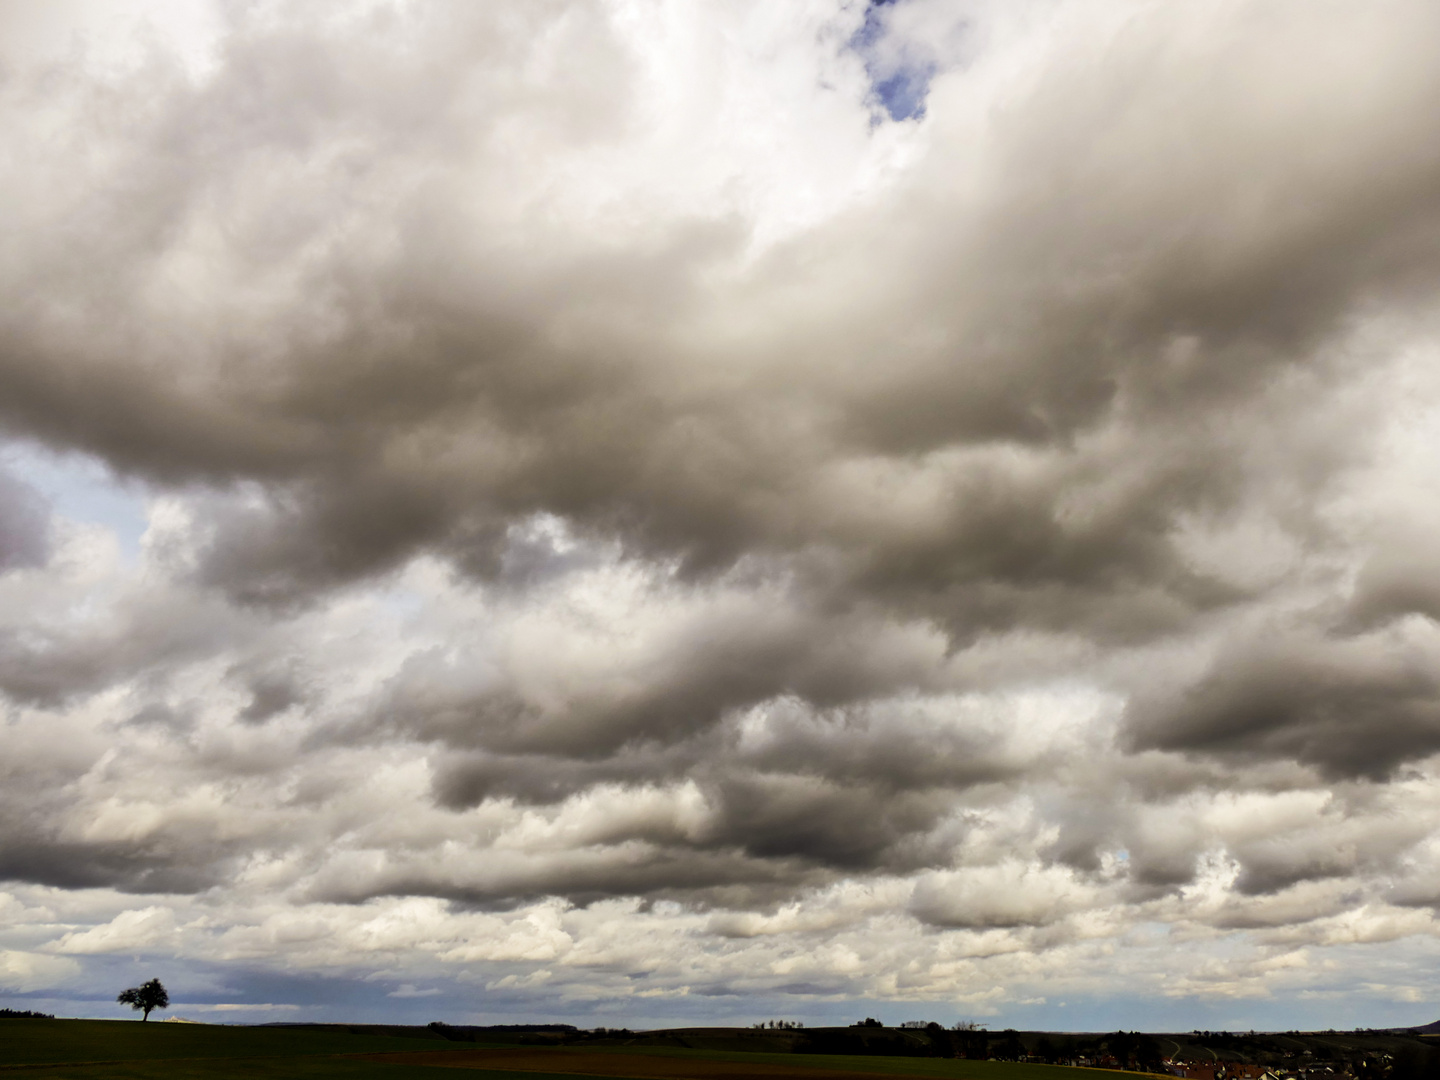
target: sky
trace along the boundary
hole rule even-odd
[[[1440,177],[1440,7],[1428,0],[892,0],[572,0],[5,2],[0,13],[0,1006],[118,1018],[117,992],[159,976],[180,1016],[215,1021],[331,1020],[620,1026],[928,1020],[1067,1030],[1311,1029],[1421,1024],[1440,1018]]]

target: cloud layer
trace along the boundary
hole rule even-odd
[[[0,877],[12,915],[0,949],[0,987],[60,998],[122,956],[165,957],[206,1007],[296,1005],[319,979],[356,979],[420,1010],[484,986],[490,1013],[623,1008],[650,1019],[731,1009],[737,996],[812,1016],[850,1000],[918,1002],[984,1016],[1119,998],[1142,982],[1177,1003],[1323,1000],[1363,969],[1376,1018],[1434,990],[1417,960],[1436,940],[1440,582],[1429,555],[1440,514],[1433,464],[1440,419],[1433,308],[1440,279],[1440,14],[1427,2],[1208,4],[801,1],[706,8],[650,1],[230,6],[103,19],[86,5],[0,12],[0,113],[12,151],[0,172],[9,221],[0,270],[0,602]],[[71,461],[107,468],[117,497],[144,500],[144,536],[119,537],[56,485]],[[1274,1007],[1286,1026],[1310,1026],[1297,1004]]]

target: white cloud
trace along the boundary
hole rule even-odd
[[[71,954],[147,951],[157,946],[163,946],[167,940],[173,938],[175,927],[174,913],[170,909],[156,906],[122,912],[108,923],[84,931],[67,933],[58,941],[58,951]]]
[[[81,966],[72,959],[38,953],[4,949],[0,954],[0,986],[8,991],[25,993],[65,986],[74,981],[81,972]]]
[[[1434,350],[1437,14],[1418,0],[1353,9],[1241,2],[1195,10],[1114,0],[1024,4],[905,0],[878,12],[838,0],[727,4],[556,0],[547,3],[139,8],[122,18],[87,2],[0,12],[8,155],[0,195],[16,211],[0,263],[0,434],[8,441],[0,494],[0,970],[13,994],[63,988],[132,956],[227,999],[242,979],[355,979],[395,1008],[484,992],[518,1010],[739,1009],[737,1002],[951,1001],[990,1016],[1124,994],[1291,1005],[1363,974],[1374,1003],[1423,1002],[1440,905],[1440,655]],[[874,81],[907,72],[932,76],[922,117],[887,120]]]
[[[419,989],[415,985],[406,983],[390,993],[386,997],[407,999],[433,997],[441,995],[443,991],[438,988]]]

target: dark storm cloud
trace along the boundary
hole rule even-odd
[[[1428,904],[1425,833],[1382,797],[1440,747],[1439,588],[1425,511],[1371,518],[1364,470],[1383,458],[1408,391],[1396,357],[1430,341],[1440,264],[1440,9],[1418,0],[1367,5],[1056,5],[1042,33],[966,38],[959,53],[905,69],[906,42],[866,40],[890,71],[933,71],[923,114],[900,128],[874,113],[863,63],[847,50],[864,12],[836,7],[845,33],[800,35],[851,81],[806,66],[754,116],[675,60],[669,42],[597,2],[545,2],[371,10],[351,18],[231,6],[202,75],[154,54],[88,74],[74,57],[5,73],[0,118],[12,132],[0,197],[15,210],[0,264],[0,422],[6,433],[93,455],[158,497],[134,567],[105,569],[21,482],[0,474],[0,587],[17,597],[0,622],[0,679],[13,802],[0,807],[0,877],[73,889],[196,892],[224,883],[281,911],[247,946],[263,953],[326,934],[285,924],[290,904],[347,924],[410,898],[393,950],[455,951],[452,918],[555,898],[732,909],[714,924],[732,942],[885,916],[909,933],[1037,952],[1155,917],[1227,927],[1305,925],[1419,865],[1398,898]],[[807,169],[873,153],[846,186],[764,172],[797,135],[778,100],[800,86],[851,122]],[[801,989],[868,965],[954,992],[971,957],[926,983],[925,963],[847,945],[813,970],[754,960]],[[91,733],[86,758],[43,772],[51,722]],[[901,35],[923,5],[894,4],[876,24]],[[695,987],[744,985],[733,969]]]
[[[148,845],[118,845],[110,843],[71,843],[48,836],[30,838],[10,836],[0,843],[0,880],[28,882],[68,889],[107,887],[134,893],[196,893],[224,880],[234,867],[203,861],[194,850],[165,854]]]
[[[1391,620],[1413,614],[1421,615],[1433,621],[1440,620],[1440,568],[1433,557],[1433,528],[1410,526],[1382,539],[1360,572],[1347,612],[1352,628],[1382,626]]]
[[[502,910],[530,900],[561,895],[580,905],[617,897],[675,898],[701,905],[750,907],[774,903],[793,895],[796,888],[825,883],[831,877],[802,860],[756,859],[738,851],[696,851],[631,845],[628,849],[558,853],[552,858],[537,858],[526,865],[495,868],[479,875],[465,875],[435,859],[402,854],[365,875],[351,869],[321,870],[309,887],[309,898],[332,902],[360,902],[381,896],[430,896],[489,910]]]
[[[676,743],[711,728],[727,713],[788,695],[823,706],[887,695],[935,681],[936,648],[881,622],[860,617],[827,617],[824,611],[805,610],[804,599],[776,591],[774,606],[751,602],[718,605],[655,641],[653,651],[627,658],[618,652],[604,670],[574,689],[544,686],[526,692],[513,677],[478,658],[447,648],[413,656],[391,682],[376,712],[384,728],[458,746],[481,746],[501,752],[550,754],[599,759],[633,743]],[[687,589],[674,596],[683,603]]]
[[[495,566],[494,541],[516,517],[544,511],[695,566],[724,566],[744,552],[839,552],[841,589],[938,616],[961,632],[1032,623],[1135,636],[1173,628],[1234,594],[1190,568],[1172,544],[1179,515],[1219,509],[1244,490],[1211,418],[1230,414],[1285,369],[1307,364],[1362,306],[1434,288],[1440,158],[1433,119],[1435,14],[1426,5],[1394,4],[1300,38],[1311,66],[1384,54],[1386,75],[1337,110],[1327,82],[1299,77],[1269,113],[1251,107],[1270,79],[1269,59],[1222,25],[1199,27],[1185,53],[1162,47],[1168,26],[1158,13],[1126,27],[1101,68],[1077,58],[1046,74],[989,148],[999,177],[970,205],[942,193],[940,160],[898,199],[932,202],[923,235],[883,215],[857,215],[780,248],[729,296],[699,282],[728,265],[745,232],[737,222],[660,221],[622,250],[557,233],[522,251],[504,245],[497,220],[456,231],[466,212],[449,185],[411,175],[406,155],[432,154],[467,93],[513,102],[509,62],[480,77],[474,56],[443,45],[454,36],[522,59],[533,42],[488,15],[431,14],[407,32],[438,52],[420,64],[333,27],[245,30],[228,45],[215,78],[200,92],[164,79],[130,88],[147,105],[100,167],[66,184],[67,208],[94,222],[129,222],[82,261],[63,243],[42,254],[24,292],[115,314],[65,329],[29,300],[12,308],[3,396],[11,425],[163,480],[249,478],[266,485],[257,503],[217,517],[202,577],[248,599],[283,600],[392,566],[419,549],[445,550],[476,570]],[[208,358],[181,381],[128,281],[220,222],[232,232],[235,274],[300,273],[304,307],[192,313],[174,332]],[[767,288],[818,304],[800,332],[839,350],[827,372],[780,355],[788,343],[763,330],[733,378],[712,376],[701,328],[712,304],[746,308]],[[869,462],[882,486],[923,465],[935,469],[925,520],[906,523],[879,486],[873,514],[855,513],[836,471]],[[627,124],[632,103],[623,77],[613,93],[582,104],[557,87],[537,104],[539,124],[585,123],[602,142]],[[858,298],[842,284],[859,257],[892,269],[886,288]],[[590,63],[620,63],[605,34],[563,42]],[[468,112],[467,150],[488,154],[492,128]],[[1118,85],[1154,87],[1115,107]],[[940,463],[925,456],[968,446],[975,454]],[[1209,78],[1218,65],[1231,73],[1218,93]],[[383,222],[388,241],[377,257],[372,233]],[[352,159],[332,165],[342,136]]]
[[[50,509],[41,495],[32,488],[3,469],[0,469],[0,572],[43,565],[50,551],[51,532]]]
[[[813,762],[807,772],[761,771],[724,763],[730,755],[714,744],[658,760],[643,753],[584,763],[560,758],[445,758],[436,776],[436,799],[451,809],[470,808],[488,799],[512,799],[530,805],[550,805],[597,790],[642,796],[656,783],[688,783],[694,808],[682,816],[607,809],[603,801],[586,807],[585,843],[601,845],[656,845],[656,854],[634,867],[612,866],[617,896],[632,888],[643,893],[696,887],[695,878],[724,869],[725,883],[768,883],[795,874],[821,881],[828,873],[902,869],[924,865],[939,853],[927,836],[952,809],[952,799],[943,788],[897,791],[890,776],[875,784],[851,776],[825,777],[824,760]],[[529,884],[526,896],[592,890],[595,870],[560,861],[543,871],[543,884]],[[963,787],[964,780],[950,777],[950,783]],[[514,886],[501,883],[499,896]]]
[[[10,699],[27,703],[54,704],[92,693],[145,673],[197,660],[245,636],[244,620],[211,599],[179,591],[157,589],[122,597],[107,617],[88,622],[55,617],[64,612],[44,612],[30,626],[0,630],[0,688]]]
[[[734,718],[721,729],[669,746],[636,746],[602,758],[441,752],[432,756],[435,795],[441,806],[460,811],[494,798],[547,807],[601,791],[643,800],[656,784],[685,786],[688,811],[681,814],[608,809],[604,800],[571,804],[586,814],[585,844],[656,846],[640,865],[666,867],[657,879],[647,869],[612,867],[614,887],[667,895],[696,887],[694,878],[724,866],[730,883],[750,890],[806,868],[805,878],[862,872],[902,872],[943,859],[948,843],[933,832],[953,810],[955,792],[1020,775],[1031,763],[969,729],[949,730],[902,706],[835,714],[810,712],[794,701],[766,707],[763,735],[747,731]],[[541,895],[547,887],[565,895],[592,888],[594,870],[562,861],[549,866],[524,895]],[[406,886],[447,895],[442,876],[427,886],[411,878]],[[492,886],[501,897],[514,885],[499,881]]]
[[[580,846],[556,851],[537,850],[522,860],[488,859],[467,868],[423,851],[392,851],[380,866],[339,866],[321,872],[308,888],[316,899],[355,901],[381,895],[424,895],[483,905],[505,905],[546,896],[562,896],[584,904],[603,897],[673,898],[709,906],[745,908],[785,901],[799,889],[827,884],[843,874],[907,870],[926,865],[937,853],[925,846],[922,835],[949,811],[950,802],[938,793],[895,794],[808,777],[734,774],[696,783],[702,804],[688,821],[607,808],[603,798],[591,799]]]
[[[242,722],[254,724],[263,723],[292,708],[307,704],[314,697],[313,679],[295,658],[269,656],[262,654],[247,657],[228,672],[231,682],[242,687],[250,699],[239,712],[238,717]]]
[[[1261,756],[1290,758],[1314,766],[1330,777],[1385,779],[1403,762],[1440,751],[1440,682],[1436,675],[1433,643],[1409,641],[1390,635],[1334,639],[1301,635],[1251,642],[1223,653],[1199,680],[1174,695],[1136,704],[1128,721],[1135,746],[1245,758]]]
[[[194,893],[220,882],[233,870],[234,850],[190,834],[182,822],[142,836],[87,836],[88,828],[75,828],[68,818],[84,768],[54,769],[38,764],[17,740],[11,740],[11,750],[19,759],[4,769],[4,792],[0,805],[7,826],[0,835],[0,881],[23,881],[69,889],[107,887],[134,893]],[[30,758],[30,770],[20,766],[24,758]]]
[[[979,723],[970,729],[938,724],[933,714],[902,702],[885,707],[842,709],[816,715],[790,701],[772,709],[764,736],[742,744],[735,758],[760,772],[820,776],[843,783],[868,784],[898,792],[934,788],[962,789],[977,784],[1002,780],[1035,766],[1035,761],[1017,761],[1003,744],[1003,732]]]
[[[795,858],[845,870],[873,869],[888,862],[903,863],[906,855],[900,841],[930,828],[950,809],[950,801],[935,791],[899,794],[811,777],[770,775],[728,777],[716,785],[719,816],[704,837],[711,844],[738,846],[756,858]]]

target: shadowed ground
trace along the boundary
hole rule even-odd
[[[453,1079],[456,1069],[485,1071],[485,1080],[569,1080],[597,1076],[642,1080],[873,1080],[877,1075],[952,1078],[956,1080],[1084,1080],[1085,1075],[1100,1080],[1102,1073],[1087,1070],[981,1061],[823,1055],[797,1055],[637,1047],[596,1048],[469,1046],[463,1050],[428,1029],[367,1027],[268,1028],[105,1021],[0,1019],[0,1074],[33,1080],[395,1080],[399,1077]]]
[[[631,1078],[635,1080],[873,1080],[877,1075],[952,1078],[959,1080],[1076,1080],[1113,1078],[1114,1072],[1054,1066],[982,1061],[812,1055],[801,1056],[727,1052],[629,1048],[622,1050],[517,1047],[429,1052],[420,1057],[389,1054],[365,1055],[368,1061],[395,1063],[424,1061],[427,1066],[524,1073],[570,1074]]]

